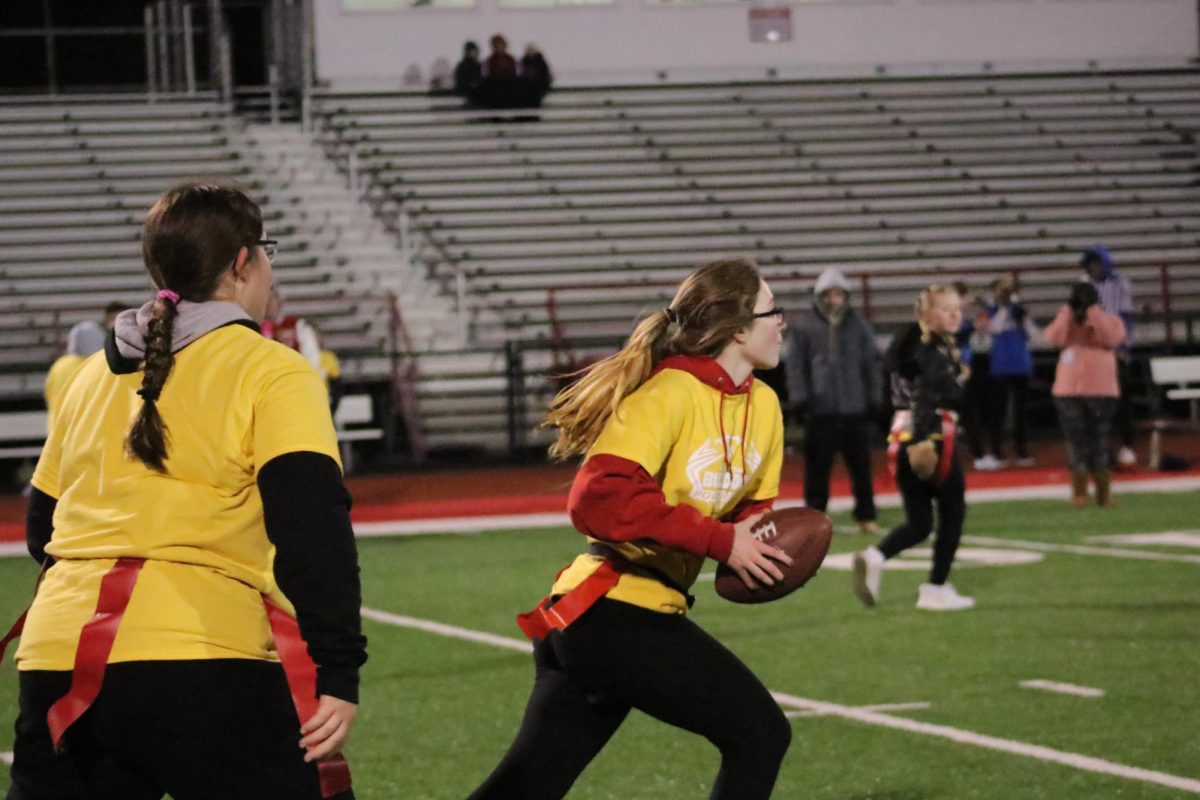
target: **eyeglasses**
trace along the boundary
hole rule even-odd
[[[278,246],[278,240],[258,240],[255,245],[262,247],[269,261],[273,262],[277,252]]]
[[[755,319],[763,318],[776,317],[780,320],[783,320],[787,310],[782,307],[778,306],[763,312],[752,314],[751,317]]]

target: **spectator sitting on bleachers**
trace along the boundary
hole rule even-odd
[[[521,82],[526,98],[526,105],[537,107],[541,105],[542,101],[553,83],[553,77],[549,66],[544,56],[535,44],[529,43],[520,62],[520,74]]]
[[[1013,441],[1017,466],[1032,466],[1034,462],[1028,451],[1027,424],[1026,417],[1029,383],[1033,370],[1032,356],[1029,342],[1035,332],[1025,307],[1021,304],[1012,279],[1000,278],[993,282],[993,302],[987,306],[992,343],[990,372],[993,396],[996,401],[992,407],[991,434],[992,451],[998,461],[1004,463],[1003,440],[1010,401],[1013,420]]]
[[[1101,307],[1105,312],[1121,317],[1125,330],[1125,338],[1116,349],[1117,367],[1117,377],[1120,390],[1114,420],[1114,424],[1121,445],[1117,455],[1117,465],[1125,470],[1136,466],[1136,455],[1133,449],[1134,433],[1130,397],[1130,384],[1129,365],[1134,326],[1134,310],[1131,287],[1127,278],[1118,274],[1110,252],[1106,247],[1095,245],[1085,250],[1080,263],[1097,290]]]
[[[519,75],[517,61],[508,53],[506,40],[501,34],[495,34],[490,41],[492,52],[483,64],[482,78],[474,92],[466,95],[469,104],[480,108],[499,109],[539,107],[552,81],[552,76],[547,62],[535,45],[529,45],[521,62]],[[459,62],[465,73],[472,68],[466,62],[468,57],[464,47],[464,62]]]
[[[514,78],[517,74],[517,62],[507,49],[507,40],[501,34],[494,34],[490,40],[491,51],[484,65],[484,73],[487,78],[495,79],[504,78]]]
[[[480,51],[478,45],[473,41],[466,41],[463,46],[463,54],[454,71],[454,91],[465,98],[473,104],[483,79],[482,65],[479,59]]]

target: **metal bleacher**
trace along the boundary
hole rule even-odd
[[[353,200],[339,199],[336,210],[322,209],[293,179],[296,167],[284,171],[257,147],[253,132],[212,94],[192,95],[85,95],[54,98],[0,97],[0,396],[11,408],[37,402],[47,366],[61,353],[69,327],[82,319],[99,319],[106,304],[116,301],[131,307],[145,301],[150,288],[139,248],[144,213],[163,190],[180,179],[206,177],[238,181],[262,204],[268,233],[282,242],[274,271],[291,313],[307,317],[321,328],[324,345],[339,353],[349,377],[386,374],[391,368],[385,350],[390,325],[388,298],[353,268],[360,259],[341,237],[346,218],[358,211]]]
[[[138,242],[144,211],[172,181],[199,175],[235,178],[263,204],[268,234],[283,242],[275,267],[290,312],[314,321],[353,379],[391,381],[416,437],[431,447],[503,447],[540,440],[531,432],[554,385],[549,373],[599,352],[627,333],[637,316],[665,304],[681,277],[698,264],[731,253],[755,258],[785,307],[807,305],[814,276],[828,265],[842,268],[858,286],[856,301],[884,333],[909,315],[914,291],[932,280],[964,279],[978,289],[999,274],[1015,274],[1036,318],[1047,320],[1061,302],[1084,247],[1100,240],[1112,248],[1144,312],[1141,342],[1164,338],[1167,298],[1175,315],[1200,314],[1200,157],[1200,71],[1160,70],[561,88],[537,111],[478,112],[429,94],[321,89],[311,97],[314,127],[254,125],[210,95],[127,95],[0,98],[0,398],[13,409],[32,407],[69,327],[116,300],[133,306],[149,293]]]
[[[914,291],[934,279],[964,279],[979,289],[996,275],[1016,273],[1035,315],[1048,319],[1061,302],[1084,247],[1101,240],[1113,249],[1150,319],[1161,312],[1166,291],[1176,312],[1200,310],[1200,165],[1195,136],[1200,127],[1200,73],[1191,68],[1120,72],[830,80],[693,86],[596,87],[555,90],[543,108],[528,112],[465,111],[455,100],[415,94],[327,91],[314,98],[319,137],[330,152],[362,173],[368,198],[381,214],[402,216],[430,280],[458,289],[471,334],[460,357],[421,355],[423,382],[438,385],[421,412],[431,438],[476,443],[501,434],[504,410],[497,392],[506,365],[497,348],[508,340],[552,340],[556,335],[617,337],[627,333],[638,314],[661,306],[688,269],[723,254],[751,255],[789,308],[808,303],[813,277],[826,266],[838,266],[862,285],[871,317],[883,330],[908,317]],[[532,424],[547,390],[538,383],[527,423]],[[1161,338],[1165,329],[1152,323],[1142,333]]]

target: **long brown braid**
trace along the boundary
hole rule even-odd
[[[174,187],[159,198],[147,214],[142,237],[143,261],[154,282],[162,291],[154,303],[145,336],[144,372],[140,391],[143,404],[126,438],[126,453],[159,473],[165,473],[169,433],[158,409],[158,401],[175,362],[172,345],[174,323],[178,313],[174,296],[194,303],[210,300],[243,247],[253,250],[262,233],[262,216],[258,206],[237,187],[213,182],[189,182]]]

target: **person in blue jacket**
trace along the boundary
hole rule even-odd
[[[1026,415],[1030,377],[1034,371],[1029,341],[1034,329],[1025,307],[1021,304],[1013,281],[1008,278],[999,278],[992,283],[993,301],[985,307],[989,322],[988,329],[992,337],[990,368],[992,391],[991,437],[992,453],[999,462],[1005,463],[1003,441],[1010,406],[1013,422],[1013,443],[1016,466],[1032,466],[1034,462],[1029,453]]]

